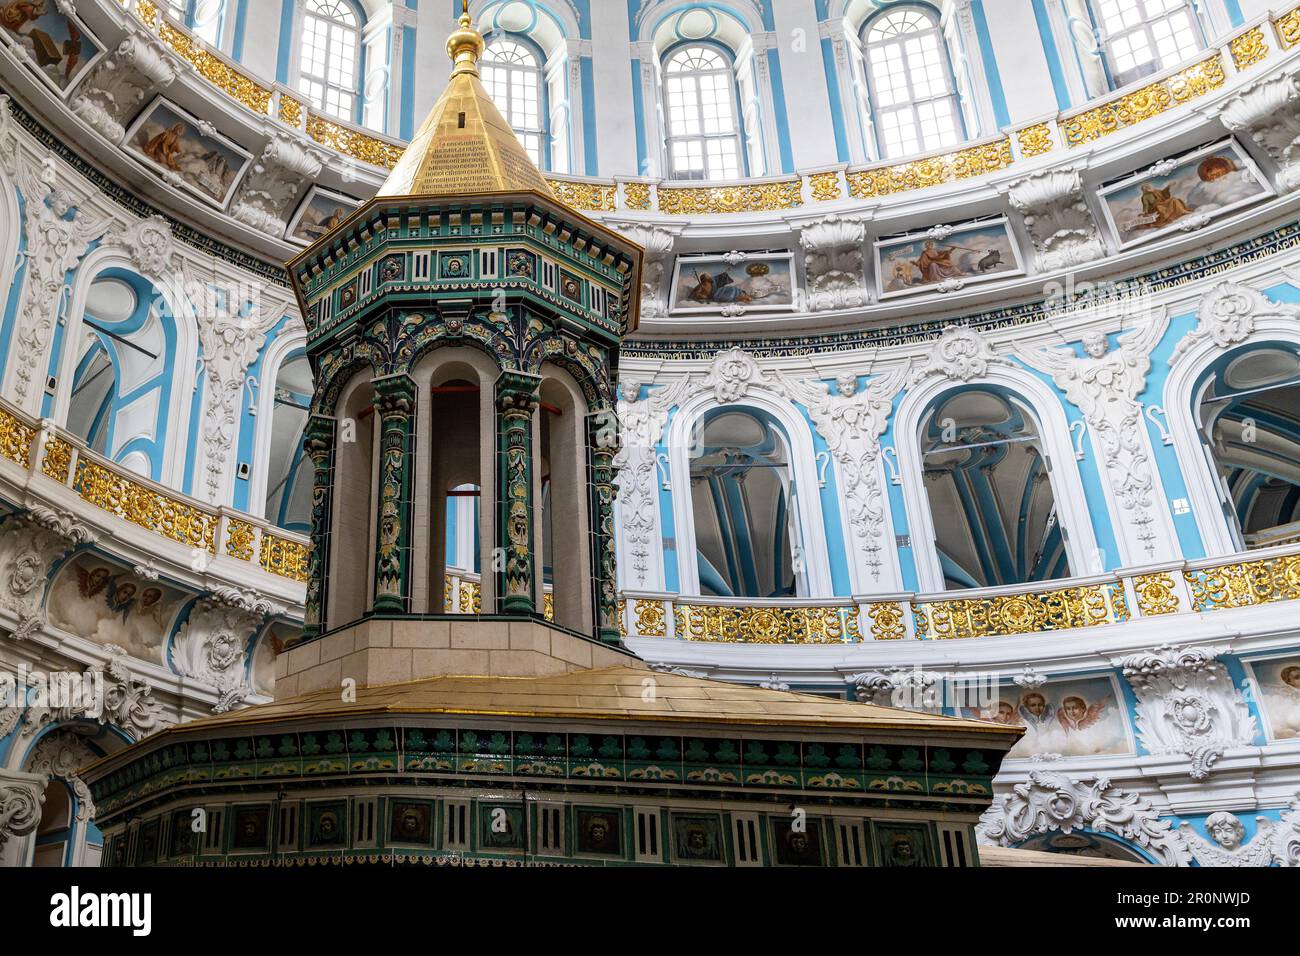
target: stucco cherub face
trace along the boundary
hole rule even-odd
[[[1084,336],[1082,340],[1085,351],[1089,356],[1095,359],[1103,357],[1107,352],[1109,347],[1107,339],[1105,334],[1100,332],[1089,332]]]
[[[847,398],[852,396],[856,393],[857,387],[857,378],[855,374],[847,373],[838,376],[836,380],[837,385],[837,389],[840,395]]]
[[[1223,848],[1229,850],[1234,850],[1241,846],[1245,837],[1245,830],[1243,824],[1235,815],[1225,812],[1212,814],[1207,819],[1206,823],[1207,829],[1212,838]]]

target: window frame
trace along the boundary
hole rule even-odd
[[[363,6],[354,0],[301,0],[301,15],[296,26],[296,42],[294,48],[297,52],[294,91],[307,100],[310,109],[332,119],[358,126],[364,126],[366,58],[366,29],[368,20]],[[307,58],[305,48],[309,17],[350,31],[355,39],[354,52],[355,60],[351,88],[346,90],[329,80],[328,76],[317,76],[306,71]],[[349,24],[315,13],[309,6],[314,3],[329,3],[346,6],[352,13],[356,23]],[[352,97],[352,107],[347,116],[342,115],[326,106],[329,91],[333,89],[341,91]],[[314,95],[303,87],[306,82],[321,84],[325,94],[320,105],[316,104]],[[327,34],[326,54],[330,51]]]
[[[540,139],[538,166],[545,171],[551,171],[553,167],[555,133],[552,126],[550,84],[548,77],[548,58],[543,48],[528,35],[504,31],[495,31],[485,36],[485,46],[484,57],[480,59],[480,74],[488,63],[486,56],[492,45],[499,42],[512,42],[524,48],[532,57],[536,65],[539,129],[527,130],[527,134],[537,135]],[[493,101],[519,138],[519,131],[514,125],[508,108],[499,103],[493,95]],[[507,64],[500,65],[492,64],[498,68],[510,71],[528,69]],[[492,90],[484,77],[484,86],[492,97]],[[521,144],[528,148],[521,137]]]
[[[736,71],[737,55],[727,46],[715,40],[707,39],[683,40],[668,47],[659,54],[659,91],[663,124],[664,166],[667,179],[677,182],[711,182],[750,177],[751,168],[749,153],[750,138],[746,126],[740,87]],[[730,134],[673,134],[668,86],[670,76],[676,75],[667,70],[669,62],[684,51],[697,48],[707,49],[720,55],[726,65],[725,72],[731,94],[734,123]],[[715,177],[710,174],[706,150],[704,176],[699,178],[681,176],[675,168],[673,156],[673,145],[679,142],[720,140],[735,139],[739,173],[734,177]],[[699,76],[704,71],[691,71],[686,75]],[[722,74],[722,70],[708,71],[707,75]]]
[[[864,21],[857,33],[870,106],[869,120],[879,160],[895,160],[955,148],[970,140],[971,136],[958,86],[948,39],[944,32],[941,16],[931,8],[920,4],[892,4],[881,9]],[[871,51],[873,46],[881,46],[890,40],[871,42],[868,38],[875,24],[882,19],[913,10],[927,19],[930,26],[916,34],[932,33],[938,41],[946,85],[945,93],[917,99],[914,93],[911,67],[905,64],[905,77],[909,94],[906,104],[919,139],[921,126],[917,107],[944,100],[950,101],[958,137],[953,143],[930,146],[918,141],[918,151],[890,155],[884,140],[880,119],[884,111],[902,112],[902,106],[881,107],[872,62]]]
[[[1180,5],[1177,9],[1160,14],[1158,18],[1166,21],[1180,10],[1187,13],[1192,24],[1199,44],[1196,52],[1181,57],[1173,63],[1163,64],[1158,57],[1152,61],[1155,65],[1153,69],[1120,82],[1117,78],[1113,50],[1113,44],[1117,38],[1140,32],[1145,34],[1150,49],[1155,52],[1156,44],[1151,25],[1151,18],[1147,16],[1146,0],[1129,0],[1139,6],[1142,15],[1137,25],[1116,34],[1106,34],[1102,18],[1098,12],[1097,0],[1084,0],[1093,29],[1096,46],[1109,89],[1113,91],[1135,84],[1141,83],[1149,77],[1160,73],[1206,50],[1208,46],[1208,35],[1200,14],[1192,0],[1179,0]]]

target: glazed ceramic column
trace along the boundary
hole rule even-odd
[[[600,641],[609,644],[620,644],[615,547],[616,543],[614,512],[616,468],[614,460],[620,449],[618,417],[611,409],[600,409],[587,416],[587,447],[589,476],[593,590],[597,631]]]
[[[336,435],[336,421],[331,417],[312,414],[304,431],[303,448],[313,464],[313,484],[311,500],[311,514],[312,526],[304,623],[304,638],[316,637],[324,629],[323,614],[329,567],[330,521],[334,474],[334,454]]]
[[[376,612],[404,613],[409,609],[411,566],[411,533],[414,414],[416,389],[411,377],[401,374],[374,380],[375,412],[379,419],[380,447],[377,550],[376,554],[374,608]]]
[[[492,561],[499,572],[497,591],[501,613],[533,614],[537,608],[533,572],[534,530],[532,421],[538,405],[539,376],[506,370],[497,381],[496,392],[499,489],[498,494],[498,546],[504,555],[504,562]]]

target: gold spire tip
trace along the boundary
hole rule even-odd
[[[485,48],[485,42],[479,32],[474,28],[468,7],[468,0],[462,0],[462,14],[459,19],[459,28],[451,34],[447,42],[447,51],[454,64],[452,75],[469,72],[478,75],[477,63]]]

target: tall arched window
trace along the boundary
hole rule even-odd
[[[361,21],[355,9],[345,0],[307,0],[302,33],[299,91],[308,97],[313,107],[336,118],[351,122],[356,121],[360,89],[360,59]]]
[[[1271,345],[1232,352],[1217,361],[1202,385],[1197,417],[1207,449],[1222,482],[1225,511],[1230,524],[1236,528],[1239,546],[1250,549],[1300,540],[1300,359],[1293,346]]]
[[[68,385],[66,427],[93,450],[152,480],[163,480],[169,421],[181,413],[173,401],[171,360],[177,347],[174,321],[150,281],[123,270],[110,268],[99,275],[90,285],[81,322],[74,326],[75,363]]]
[[[499,38],[489,42],[481,61],[480,69],[483,84],[538,168],[549,168],[546,153],[547,130],[542,69],[539,57],[525,44],[513,39]]]
[[[1094,20],[1112,86],[1119,87],[1176,64],[1192,56],[1205,45],[1199,21],[1190,0],[1091,0]]]
[[[310,531],[311,498],[314,466],[303,450],[303,433],[308,420],[313,389],[312,373],[305,354],[299,353],[283,363],[275,377],[270,448],[266,465],[268,469],[265,508],[265,515],[268,520],[285,529],[305,533]]]
[[[883,13],[867,23],[863,40],[869,91],[881,157],[889,159],[950,147],[966,139],[949,56],[939,22],[927,9],[907,7]]]
[[[730,409],[708,414],[701,425],[699,455],[691,459],[690,476],[698,568],[701,594],[723,597],[774,598],[795,596],[799,591],[794,555],[800,550],[792,522],[794,492],[787,441],[769,417],[746,409]]]
[[[705,45],[693,45],[673,51],[664,62],[664,105],[669,176],[675,179],[700,180],[734,179],[744,175],[742,136],[738,115],[735,78],[731,62],[719,49]]]
[[[923,422],[921,435],[925,486],[935,529],[935,544],[947,589],[1028,583],[1070,576],[1064,537],[1036,419],[1021,403],[998,390],[974,388],[957,391],[937,400]]]

